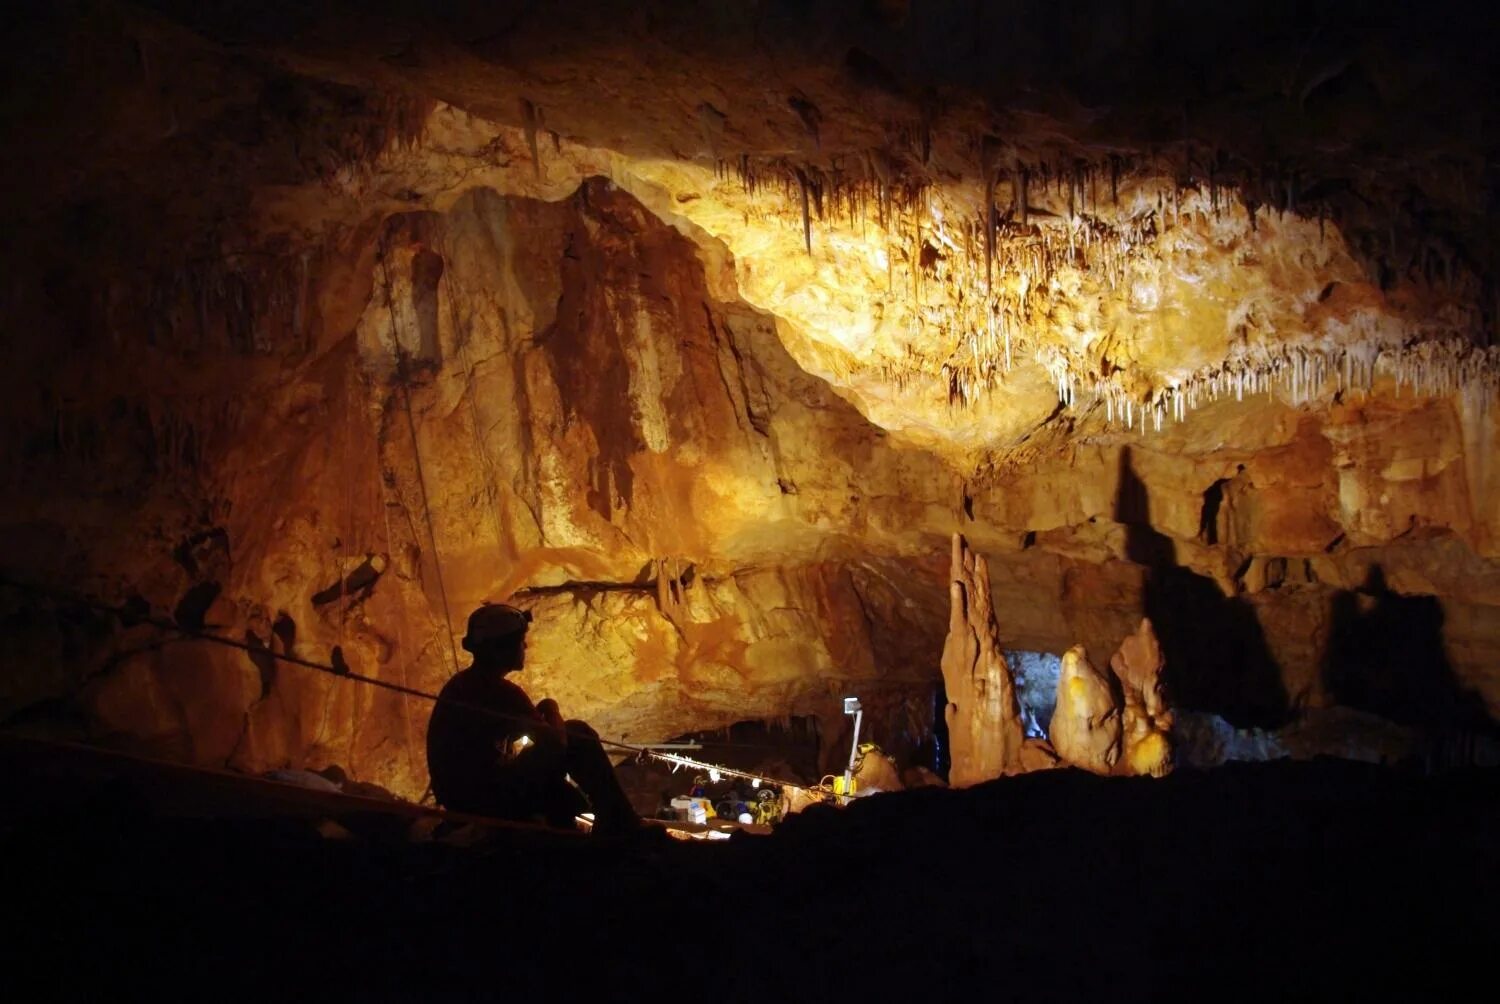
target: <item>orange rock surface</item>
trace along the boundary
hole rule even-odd
[[[1455,250],[1483,215],[1484,186],[1464,159],[1355,157],[1393,130],[1440,151],[1463,122],[1433,121],[1425,77],[1390,70],[1377,120],[1328,110],[1345,98],[1248,70],[1236,86],[1199,95],[1201,135],[1159,143],[1160,107],[1100,112],[1046,65],[991,67],[992,88],[904,84],[896,44],[910,31],[950,31],[938,10],[864,22],[816,12],[807,26],[749,4],[712,29],[635,4],[602,21],[561,4],[553,17],[475,25],[448,9],[374,17],[271,11],[245,36],[211,3],[192,16],[101,2],[75,17],[27,21],[16,49],[78,72],[17,74],[6,165],[5,395],[0,533],[8,637],[0,657],[0,716],[164,755],[252,770],[333,765],[411,798],[426,789],[421,701],[111,616],[80,601],[139,603],[166,620],[192,586],[218,582],[207,632],[322,664],[337,645],[356,674],[434,692],[463,659],[455,635],[478,603],[507,599],[536,614],[524,686],[614,738],[649,742],[742,720],[816,714],[835,751],[842,695],[862,697],[870,736],[890,749],[929,730],[948,621],[949,541],[962,532],[987,577],[995,650],[1082,651],[1098,667],[1148,617],[1160,644],[1167,699],[1257,725],[1352,699],[1445,724],[1500,716],[1500,371],[1481,266]],[[1418,638],[1395,665],[1345,642],[1351,623]],[[1299,152],[1320,181],[1288,173],[1256,140]]]

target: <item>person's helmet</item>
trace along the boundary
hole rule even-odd
[[[463,648],[472,653],[485,644],[524,635],[532,619],[531,612],[505,604],[493,604],[480,607],[469,617],[466,635],[462,642]]]

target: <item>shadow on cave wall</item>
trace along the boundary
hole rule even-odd
[[[1164,675],[1172,702],[1181,707],[1217,712],[1235,725],[1270,727],[1283,723],[1289,714],[1288,698],[1279,666],[1269,650],[1253,608],[1239,598],[1226,598],[1212,579],[1177,565],[1172,540],[1152,528],[1147,487],[1133,469],[1130,447],[1120,453],[1115,519],[1126,527],[1126,557],[1147,568],[1144,609],[1156,629],[1166,663]]]
[[[1490,727],[1483,703],[1474,693],[1461,688],[1444,651],[1442,631],[1445,616],[1435,596],[1404,596],[1389,590],[1381,565],[1371,565],[1365,583],[1356,590],[1340,590],[1332,602],[1330,635],[1323,666],[1325,688],[1337,703],[1373,713],[1396,722],[1433,731]]]

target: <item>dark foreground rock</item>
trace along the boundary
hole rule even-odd
[[[1348,998],[1367,990],[1441,997],[1483,970],[1494,953],[1500,773],[1476,771],[1422,779],[1369,765],[1323,761],[1231,765],[1212,772],[1182,771],[1166,779],[1107,779],[1068,769],[1000,780],[965,790],[921,789],[801,814],[767,837],[744,837],[712,845],[661,840],[606,840],[520,829],[464,834],[354,801],[257,813],[215,803],[214,786],[180,778],[169,786],[94,768],[65,788],[36,786],[39,771],[8,770],[0,845],[8,888],[2,904],[7,980],[40,988],[37,998],[305,998],[332,992],[339,999],[509,999],[530,990],[560,1001],[591,992],[622,998],[805,999],[831,993],[887,1000],[909,989],[939,1000],[974,995],[997,999]]]

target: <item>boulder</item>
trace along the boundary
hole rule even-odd
[[[899,791],[905,788],[898,769],[890,757],[878,749],[871,749],[864,754],[854,775],[856,782],[856,794]]]

